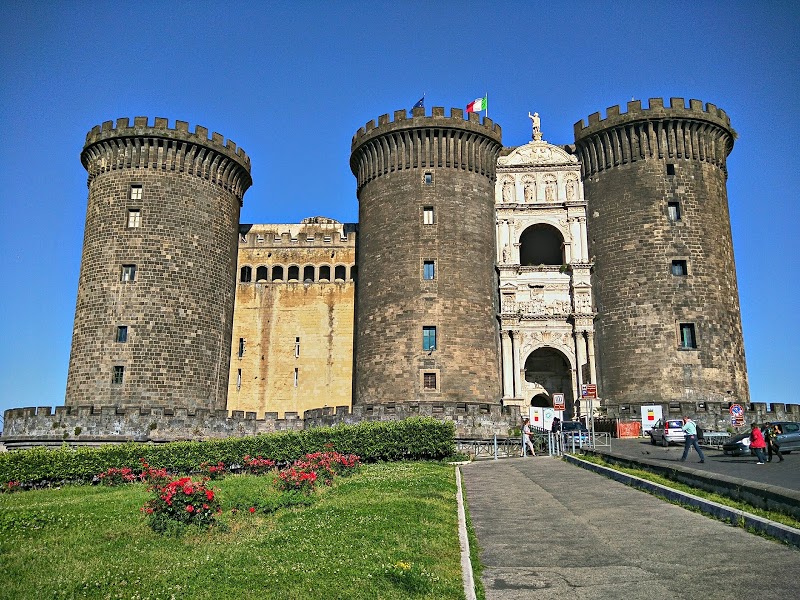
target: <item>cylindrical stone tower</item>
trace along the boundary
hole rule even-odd
[[[151,127],[146,117],[136,117],[131,127],[127,118],[96,126],[88,133],[81,160],[88,173],[89,198],[66,396],[66,405],[164,406],[170,408],[225,409],[229,368],[236,271],[239,213],[244,193],[251,184],[249,157],[234,143],[197,125],[192,134],[186,122],[177,121],[174,129],[169,128],[167,119],[157,118]]]
[[[675,403],[749,401],[749,394],[726,187],[726,159],[733,147],[735,135],[725,111],[693,99],[687,108],[682,98],[672,98],[667,108],[661,99],[650,99],[649,108],[643,109],[640,101],[628,102],[627,113],[621,114],[618,106],[608,108],[606,120],[597,113],[590,115],[586,128],[581,120],[575,126],[576,149],[581,162],[588,213],[589,248],[595,262],[593,284],[598,314],[596,329],[600,392],[612,416],[620,404]]]
[[[497,157],[501,148],[501,127],[471,112],[466,120],[461,109],[453,109],[447,118],[442,107],[433,107],[432,116],[426,117],[424,108],[413,109],[410,120],[405,110],[396,111],[392,123],[388,114],[370,122],[353,137],[350,165],[356,178],[359,203],[358,274],[356,301],[354,404],[424,401],[499,403],[500,396],[496,302],[494,182]]]

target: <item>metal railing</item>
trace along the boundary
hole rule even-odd
[[[584,449],[594,449],[600,447],[611,447],[611,433],[601,432],[576,434],[561,432],[556,433],[540,431],[536,431],[530,435],[537,455],[560,456],[565,453],[576,453]],[[456,447],[458,452],[468,454],[476,459],[494,459],[525,456],[528,452],[521,434],[520,436],[495,436],[490,439],[478,439],[456,438]]]

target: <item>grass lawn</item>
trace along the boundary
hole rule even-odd
[[[283,509],[269,515],[246,511],[247,504],[266,505],[277,492],[270,477],[235,475],[209,483],[217,488],[224,512],[219,518],[221,526],[209,531],[190,529],[182,537],[165,537],[152,532],[139,509],[150,496],[142,483],[117,487],[81,486],[0,495],[0,599],[90,598],[217,599],[225,598],[340,599],[463,598],[453,466],[434,463],[390,463],[364,466],[361,472],[349,478],[337,479],[333,487],[320,489],[312,506]],[[245,507],[233,516],[231,506]]]

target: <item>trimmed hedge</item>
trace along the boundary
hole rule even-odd
[[[197,442],[174,442],[157,445],[140,443],[110,444],[96,448],[88,447],[71,448],[66,445],[53,451],[42,447],[0,454],[0,485],[11,480],[30,485],[60,482],[90,482],[94,476],[111,468],[130,468],[137,472],[141,470],[141,457],[153,468],[164,468],[173,473],[190,473],[196,471],[203,462],[216,463],[221,460],[226,466],[241,464],[245,455],[269,458],[279,463],[289,463],[309,453],[325,450],[328,443],[339,452],[358,455],[363,462],[441,459],[455,454],[453,422],[417,417],[401,421],[369,422],[253,436],[210,440]]]

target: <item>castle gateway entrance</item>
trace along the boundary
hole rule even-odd
[[[553,393],[564,393],[565,409],[562,416],[562,420],[571,420],[574,413],[574,394],[572,388],[573,377],[569,360],[561,351],[550,347],[541,347],[530,353],[525,361],[524,372],[525,382],[529,389],[530,405],[532,409],[541,408],[553,408]]]

